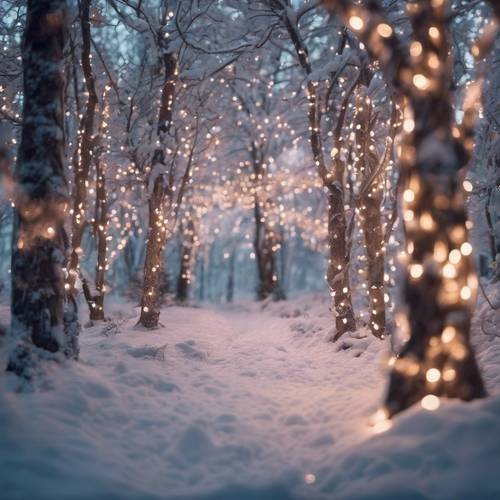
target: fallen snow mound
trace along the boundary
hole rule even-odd
[[[444,402],[435,413],[415,408],[396,418],[392,429],[376,436],[368,423],[381,398],[385,384],[384,365],[390,346],[361,331],[332,344],[331,314],[325,297],[309,297],[263,306],[247,302],[230,308],[168,307],[161,314],[162,328],[147,332],[135,327],[138,311],[129,305],[115,304],[112,321],[83,329],[80,361],[60,365],[47,363],[34,392],[18,392],[19,382],[12,374],[0,372],[0,490],[2,499],[198,499],[231,500],[268,499],[500,499],[500,338],[476,334],[480,364],[493,397],[472,403]],[[0,363],[6,363],[7,339],[0,343]]]

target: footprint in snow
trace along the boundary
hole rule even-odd
[[[176,391],[180,391],[179,387],[174,383],[169,382],[162,380],[158,380],[154,382],[154,387],[157,391],[162,392],[167,392],[167,393]]]
[[[139,347],[129,347],[126,351],[129,355],[135,358],[156,360],[163,361],[165,360],[165,350],[167,346],[166,344],[158,347],[147,345]]]
[[[331,434],[323,434],[314,439],[310,444],[311,447],[320,447],[333,445],[335,442],[335,440]]]
[[[307,425],[307,421],[300,415],[292,415],[288,417],[287,417],[285,421],[285,425],[290,426],[300,425],[302,426]]]
[[[183,432],[178,441],[176,447],[177,452],[189,463],[197,463],[204,460],[215,451],[215,447],[210,438],[199,426],[194,425],[189,427]]]
[[[196,343],[192,340],[188,340],[188,341],[175,344],[175,348],[185,357],[189,359],[200,361],[205,361],[208,357],[207,353],[195,347]]]
[[[89,396],[98,399],[105,399],[109,398],[113,396],[113,392],[109,388],[102,384],[95,382],[90,381],[83,384],[82,387],[83,391]]]

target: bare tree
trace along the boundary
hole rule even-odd
[[[361,230],[364,236],[366,255],[366,277],[369,301],[369,327],[373,335],[377,337],[383,337],[386,331],[385,292],[384,282],[385,268],[386,234],[384,227],[384,218],[382,213],[385,193],[387,184],[391,185],[391,181],[387,182],[386,173],[391,160],[395,134],[396,129],[394,123],[397,113],[395,105],[388,123],[381,109],[377,109],[366,88],[365,86],[357,95],[355,119],[353,123],[356,146],[352,160],[356,178],[359,184],[354,202],[359,215]],[[386,136],[386,140],[380,141],[380,133]],[[378,148],[381,141],[383,148]],[[388,216],[392,217],[392,210]]]
[[[335,341],[348,331],[355,331],[356,325],[352,301],[350,278],[350,260],[348,238],[348,226],[344,208],[345,204],[344,182],[345,164],[338,154],[331,159],[325,154],[325,142],[322,132],[322,119],[324,108],[318,89],[318,75],[314,74],[308,45],[299,28],[300,20],[319,5],[313,2],[296,12],[289,0],[268,0],[262,14],[269,16],[273,23],[271,26],[284,28],[292,44],[293,53],[306,77],[305,88],[307,99],[307,112],[309,139],[314,165],[327,193],[328,201],[328,233],[329,261],[327,278],[334,304],[336,328]],[[346,114],[345,108],[356,83],[348,90],[344,103],[339,112],[335,128],[333,140],[335,144],[331,151],[340,151],[341,134]],[[327,91],[325,99],[328,100],[332,88],[338,84],[338,78],[347,61],[342,61],[339,68],[335,68],[330,90]],[[342,55],[346,45],[345,31],[340,38],[337,55]]]
[[[90,20],[92,0],[83,0],[79,5],[80,28],[81,32],[81,63],[86,89],[88,96],[84,111],[80,120],[78,134],[72,160],[72,166],[74,175],[72,199],[73,203],[72,214],[72,229],[71,250],[68,281],[70,292],[76,295],[76,279],[80,278],[84,294],[89,310],[90,320],[104,320],[104,281],[106,253],[106,199],[105,176],[100,158],[100,141],[103,134],[103,118],[96,134],[94,134],[99,103],[96,81],[92,60]],[[85,230],[88,225],[87,217],[88,199],[88,188],[91,178],[92,163],[96,169],[96,211],[94,221],[94,233],[97,243],[97,258],[95,282],[96,293],[92,293],[88,280],[80,268],[80,260],[83,253],[82,246]],[[78,87],[76,83],[78,72],[75,67],[73,76],[75,83],[75,99],[78,99]]]

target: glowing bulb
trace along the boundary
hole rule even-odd
[[[309,473],[305,475],[304,478],[305,483],[310,485],[311,484],[315,483],[316,479],[316,476],[313,474],[311,473]]]
[[[429,28],[428,32],[430,37],[434,39],[438,39],[440,36],[440,34],[439,29],[433,26]]]
[[[420,225],[423,230],[428,231],[432,230],[434,226],[434,221],[430,213],[429,212],[425,212],[421,215],[420,220]]]
[[[410,46],[410,52],[411,56],[416,57],[418,57],[422,52],[422,45],[421,43],[417,41],[413,41]]]
[[[377,26],[377,31],[380,36],[384,38],[389,38],[392,34],[393,30],[392,29],[389,25],[385,23],[382,23]]]
[[[461,253],[465,256],[467,256],[471,254],[472,252],[472,246],[469,242],[465,242],[461,245],[460,249]]]
[[[445,243],[441,241],[437,241],[434,247],[434,257],[436,261],[440,262],[444,262],[447,258],[448,253],[447,251],[447,247]]]
[[[414,218],[414,212],[411,210],[405,210],[403,214],[403,219],[408,222],[411,222]]]
[[[413,119],[410,119],[408,118],[403,121],[403,129],[406,133],[410,133],[414,130],[415,126],[415,123]]]
[[[426,371],[426,378],[428,382],[434,383],[438,381],[441,377],[441,375],[440,371],[436,368],[432,368]]]
[[[446,326],[443,331],[441,335],[441,339],[443,343],[448,343],[452,341],[455,337],[457,332],[456,328],[452,326]]]
[[[440,401],[438,397],[434,395],[430,394],[429,394],[422,398],[421,403],[422,408],[423,408],[429,411],[433,411],[439,408],[440,404]]]
[[[361,17],[354,15],[349,18],[349,24],[353,30],[360,30],[363,28],[364,24],[364,23]]]
[[[423,274],[423,266],[420,264],[414,264],[410,266],[410,273],[411,277],[416,279],[420,278]]]
[[[468,180],[464,180],[462,185],[463,185],[464,190],[467,192],[472,192],[473,188],[473,187],[472,183]]]
[[[449,259],[450,263],[454,264],[458,264],[460,261],[462,257],[461,251],[457,249],[453,249],[449,254]]]
[[[433,69],[437,69],[439,66],[439,61],[438,57],[434,54],[430,54],[427,61],[430,68]]]
[[[404,201],[409,202],[410,202],[414,201],[415,197],[415,192],[410,189],[406,189],[403,194],[403,197]]]
[[[451,279],[456,277],[457,273],[455,266],[454,267],[451,263],[447,263],[443,268],[442,272],[444,277],[447,278]]]
[[[413,84],[418,88],[424,90],[428,88],[429,82],[428,78],[425,75],[421,74],[415,74],[413,78]]]
[[[460,296],[463,300],[468,300],[471,298],[472,294],[470,287],[466,286],[461,287]]]

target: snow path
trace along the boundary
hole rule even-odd
[[[437,494],[435,498],[470,498],[470,494],[483,491],[477,498],[499,498],[500,436],[500,397],[467,405],[455,402],[444,403],[441,411],[429,413],[417,408],[403,414],[388,433],[374,437],[367,420],[376,408],[386,384],[382,365],[388,350],[387,344],[359,334],[335,344],[326,341],[331,335],[331,314],[323,297],[310,297],[262,307],[253,303],[226,308],[169,307],[161,312],[162,329],[146,332],[135,327],[138,311],[129,305],[114,306],[114,322],[83,329],[81,340],[81,358],[78,363],[46,364],[40,389],[32,393],[15,393],[16,379],[10,374],[0,375],[0,440],[0,489],[7,499],[160,499],[271,500],[333,498],[418,498],[433,498],[441,484],[449,494]],[[480,355],[489,382],[497,386],[500,379],[500,343],[495,338],[483,346]],[[4,344],[0,349],[2,364],[7,350]]]
[[[383,387],[379,358],[384,346],[370,339],[352,340],[358,347],[337,353],[339,346],[324,341],[330,330],[330,314],[323,299],[317,305],[294,303],[275,305],[263,311],[255,304],[226,309],[167,308],[161,314],[162,329],[147,332],[135,328],[135,310],[117,311],[126,318],[117,332],[104,332],[101,326],[84,329],[81,339],[81,360],[71,365],[71,373],[63,373],[62,367],[52,366],[48,382],[53,390],[27,395],[9,394],[8,399],[23,397],[25,408],[18,408],[12,442],[22,456],[30,453],[21,440],[27,431],[34,440],[44,440],[45,431],[52,432],[61,442],[45,443],[55,462],[67,456],[74,468],[65,472],[76,480],[79,474],[88,474],[88,460],[103,485],[112,477],[112,482],[149,495],[162,491],[191,498],[198,492],[214,491],[230,479],[234,484],[274,485],[303,482],[306,474],[315,473],[336,449],[364,438],[370,432],[366,418],[376,407],[378,394]],[[34,471],[41,479],[47,471]]]

